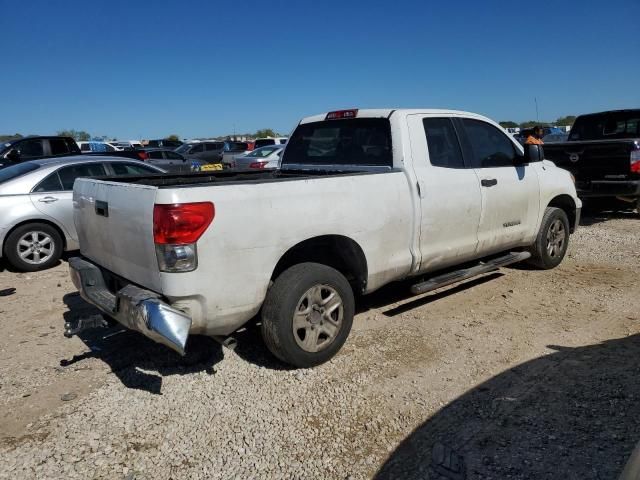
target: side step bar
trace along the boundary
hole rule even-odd
[[[532,255],[528,252],[512,252],[505,255],[488,260],[479,262],[479,264],[474,266],[439,275],[423,282],[416,284],[411,287],[411,292],[416,295],[421,294],[455,283],[471,278],[478,275],[490,272],[502,267],[528,259]]]

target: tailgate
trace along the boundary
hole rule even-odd
[[[78,179],[74,186],[74,219],[80,244],[80,252],[86,257],[119,276],[149,289],[160,292],[160,279],[153,237],[153,212],[157,187],[86,179]]]
[[[632,141],[626,140],[611,140],[605,141],[569,142],[558,144],[550,144],[545,146],[545,156],[554,162],[558,166],[572,172],[577,180],[587,180],[610,179],[630,176],[630,154],[632,146]]]

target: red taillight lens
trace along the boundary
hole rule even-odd
[[[163,244],[182,245],[195,243],[206,230],[213,220],[215,215],[215,211],[214,204],[210,202],[200,202],[196,203],[170,204],[154,204],[153,223],[154,242],[157,244]]]
[[[268,162],[252,162],[251,164],[250,162],[249,168],[257,169],[261,169],[265,168]]]
[[[353,118],[357,117],[358,109],[350,109],[348,110],[344,110],[329,112],[326,117],[326,120],[343,119],[349,118]]]
[[[138,151],[137,154],[140,160],[144,161],[148,159],[149,157],[148,153],[145,151]]]
[[[640,174],[640,150],[636,150],[631,152],[630,159],[630,169],[632,173],[636,173]]]

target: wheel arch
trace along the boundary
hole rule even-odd
[[[351,238],[341,235],[323,235],[304,240],[288,249],[281,257],[277,263],[271,275],[271,280],[275,279],[286,269],[296,264],[306,262],[314,262],[329,266],[341,272],[347,279],[355,292],[362,293],[366,290],[368,271],[367,261],[363,250],[359,244]]]
[[[566,214],[568,218],[570,227],[570,233],[574,233],[576,220],[576,204],[574,200],[570,195],[566,194],[560,194],[551,199],[547,207],[553,207],[562,209]]]

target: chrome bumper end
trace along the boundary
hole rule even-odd
[[[161,300],[158,294],[132,285],[128,285],[113,294],[106,286],[104,277],[100,269],[95,265],[81,258],[75,257],[69,259],[70,276],[83,299],[95,306],[103,312],[127,328],[140,332],[149,338],[170,348],[184,356],[192,319],[185,313],[172,307]]]

